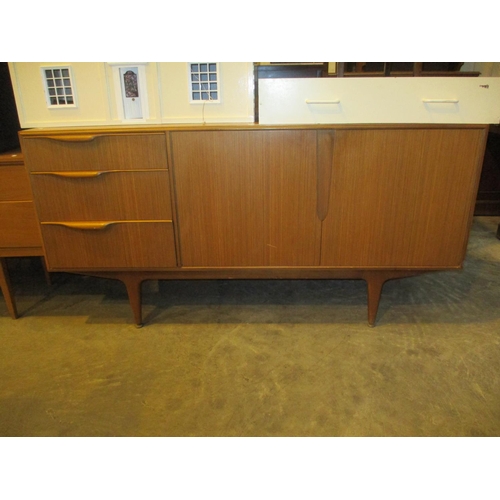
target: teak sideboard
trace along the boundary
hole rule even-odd
[[[125,282],[136,324],[141,326],[141,282],[152,279],[364,279],[368,286],[368,322],[374,326],[383,283],[390,279],[406,277],[429,271],[460,268],[464,260],[488,129],[487,125],[333,125],[269,126],[248,124],[232,125],[151,126],[28,130],[20,133],[22,149],[30,176],[48,270],[70,272],[118,279]]]

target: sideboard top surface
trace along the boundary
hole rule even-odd
[[[90,134],[95,135],[102,134],[145,133],[162,133],[176,131],[224,131],[255,130],[291,130],[298,129],[321,130],[327,129],[331,130],[380,129],[430,129],[455,128],[480,129],[489,127],[489,124],[406,124],[397,123],[393,124],[307,124],[293,125],[285,124],[281,125],[243,124],[201,124],[149,125],[119,126],[66,127],[24,129],[18,133],[26,137],[69,136],[73,134]]]

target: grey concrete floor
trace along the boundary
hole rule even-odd
[[[500,436],[500,241],[494,237],[500,217],[475,217],[463,272],[441,272],[388,282],[384,288],[376,328],[367,327],[366,288],[364,281],[150,281],[144,285],[143,311],[147,324],[141,329],[135,328],[123,285],[117,281],[54,273],[52,287],[47,286],[38,260],[26,259],[10,261],[18,309],[23,317],[11,321],[4,302],[0,296],[0,436]]]

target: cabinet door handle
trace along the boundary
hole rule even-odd
[[[56,141],[65,142],[89,142],[94,140],[99,135],[85,134],[73,135],[67,134],[69,135],[65,135],[49,136],[45,138]]]
[[[49,175],[58,177],[69,178],[94,178],[106,173],[108,171],[73,171],[75,172],[67,171],[63,171],[61,172],[34,172],[31,174],[38,175]]]
[[[320,221],[324,221],[328,214],[330,194],[333,167],[333,159],[335,136],[336,132],[333,130],[319,130],[317,133],[317,142],[316,146],[317,152],[317,214]]]
[[[115,221],[93,221],[91,222],[42,222],[41,225],[54,225],[61,226],[73,229],[88,230],[102,230],[106,228],[111,225],[118,223]]]
[[[306,99],[305,102],[307,104],[340,104],[340,99],[332,100],[316,100]]]
[[[422,99],[422,102],[427,104],[428,103],[434,104],[434,103],[438,104],[439,103],[451,103],[455,104],[460,102],[459,101],[458,99]]]

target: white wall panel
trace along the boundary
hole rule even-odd
[[[9,64],[20,121],[22,128],[114,125],[136,123],[214,123],[237,122],[250,123],[254,121],[254,86],[253,63],[219,63],[220,73],[220,102],[191,103],[189,91],[187,63],[143,63],[147,92],[147,106],[143,106],[143,110],[148,110],[143,119],[127,120],[124,115],[119,87],[117,87],[114,72],[118,65],[138,65],[142,63],[108,63],[104,62],[90,63],[20,63],[14,62]],[[71,65],[78,102],[77,107],[48,108],[45,98],[45,91],[40,69],[43,66],[64,66]]]
[[[188,77],[188,67],[186,62],[178,63],[158,63],[159,73],[159,82],[161,106],[161,122],[166,123],[199,123],[254,122],[254,88],[253,63],[219,63],[220,79],[220,102],[201,102],[191,103],[189,94]]]
[[[110,112],[107,82],[103,63],[83,63],[79,62],[61,63],[48,62],[34,63],[19,62],[9,64],[21,127],[26,128],[57,126],[105,125],[110,122]],[[44,85],[40,68],[46,66],[70,66],[73,74],[73,83],[77,98],[77,107],[71,107],[49,108],[46,101]]]

